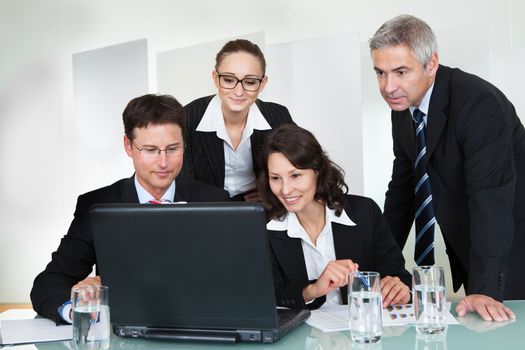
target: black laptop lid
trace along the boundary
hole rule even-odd
[[[259,204],[236,203],[193,203],[189,204],[159,205],[122,204],[116,205],[95,205],[89,210],[97,259],[97,265],[103,284],[108,285],[110,293],[111,322],[115,325],[130,326],[227,329],[275,329],[277,324],[270,258],[265,228],[266,224],[264,209]]]

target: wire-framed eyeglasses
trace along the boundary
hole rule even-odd
[[[138,146],[132,141],[131,144],[138,150],[141,155],[147,159],[153,160],[159,158],[162,152],[165,152],[166,157],[171,157],[179,155],[183,151],[184,147],[178,144],[176,145],[171,145],[165,148],[166,149],[161,149],[157,147],[148,146],[142,148]]]

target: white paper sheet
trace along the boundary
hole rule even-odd
[[[36,316],[36,312],[34,310],[30,309],[10,309],[0,313],[0,321],[4,320],[15,319],[30,319],[35,317]]]
[[[306,322],[311,326],[319,329],[325,332],[332,332],[349,330],[349,314],[348,305],[336,305],[334,306],[326,306],[317,310],[313,310],[310,317]],[[394,307],[383,308],[382,321],[383,327],[411,325],[415,323],[415,319],[412,304],[408,304],[406,305],[398,305]],[[449,311],[447,311],[446,320],[447,324],[459,324]],[[448,308],[450,309],[450,303],[447,303]]]
[[[65,325],[57,326],[52,320],[41,318],[39,319],[26,319],[4,320],[0,321],[0,328],[1,340],[3,345],[33,343],[51,341],[59,341],[72,339],[72,325]]]

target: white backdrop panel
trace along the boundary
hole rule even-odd
[[[263,99],[280,103],[288,107],[295,122],[299,125],[313,132],[332,160],[345,170],[347,183],[352,194],[363,194],[363,157],[362,138],[360,44],[358,34],[339,35],[266,46],[265,54],[268,62],[267,72],[270,80],[262,95]]]
[[[147,43],[145,39],[125,43],[80,53],[73,55],[74,107],[74,115],[72,129],[70,161],[75,171],[73,188],[75,193],[81,193],[94,189],[94,186],[102,186],[107,185],[123,177],[130,176],[133,171],[132,163],[123,150],[123,138],[124,132],[122,118],[122,112],[129,101],[133,98],[148,93],[148,64]]]

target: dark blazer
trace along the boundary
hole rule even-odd
[[[85,278],[91,273],[96,260],[89,220],[88,210],[93,204],[102,203],[138,203],[138,198],[134,182],[134,176],[130,178],[122,179],[109,186],[98,189],[79,196],[73,219],[67,234],[62,239],[57,251],[52,254],[52,259],[45,269],[35,278],[31,294],[32,306],[38,314],[47,318],[54,320],[58,323],[62,321],[57,312],[58,307],[70,298],[71,287]],[[174,201],[200,202],[207,201],[228,201],[229,197],[226,191],[214,187],[207,184],[190,179],[185,179],[178,177],[176,181],[175,197]]]
[[[216,132],[198,132],[196,130],[210,102],[214,96],[207,96],[195,100],[184,107],[187,115],[185,131],[185,148],[183,174],[190,177],[224,189],[225,171],[224,151],[223,140],[217,137]],[[264,117],[272,129],[277,127],[282,124],[295,124],[292,119],[287,108],[281,105],[274,103],[256,100],[256,104]],[[262,145],[266,137],[272,130],[254,130],[250,138],[251,144],[254,172],[257,176],[260,167],[258,157]]]
[[[350,259],[359,264],[359,269],[363,271],[378,271],[382,276],[398,276],[406,285],[411,286],[411,276],[404,266],[405,262],[401,252],[389,230],[388,225],[376,203],[372,199],[353,195],[346,195],[344,201],[344,209],[349,218],[357,225],[349,226],[336,223],[332,223],[336,259]],[[315,309],[321,306],[326,300],[325,296],[318,298],[306,306],[301,291],[308,285],[315,282],[308,280],[301,239],[289,237],[287,231],[276,231],[268,230],[270,248],[272,257],[273,271],[277,305],[292,308],[305,308]],[[342,287],[341,292],[343,302],[347,305],[347,287]]]
[[[525,279],[521,278],[525,265],[525,181],[525,132],[513,106],[497,88],[480,78],[457,69],[439,66],[430,102],[428,116],[426,157],[436,219],[443,234],[452,270],[454,290],[465,284],[467,294],[483,294],[499,299],[525,299]],[[392,126],[394,159],[392,176],[386,195],[384,214],[400,247],[404,246],[414,219],[414,163],[416,156],[416,144],[414,126],[409,110],[400,112],[392,111]]]

